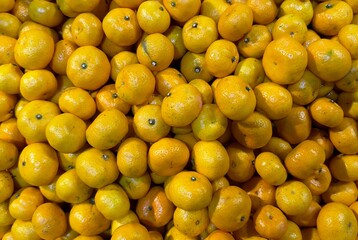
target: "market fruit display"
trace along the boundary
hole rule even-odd
[[[0,239],[7,240],[84,240],[192,240],[358,240],[358,0],[21,0],[0,0]]]

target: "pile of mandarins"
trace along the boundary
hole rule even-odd
[[[85,0],[0,0],[0,237],[4,240],[99,240],[104,239],[125,240],[358,240],[358,0]]]

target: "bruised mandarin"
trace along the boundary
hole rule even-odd
[[[118,227],[113,233],[111,239],[115,240],[128,239],[136,239],[151,240],[151,236],[146,227],[143,225],[139,223],[129,223]]]
[[[341,181],[357,181],[358,179],[358,174],[357,170],[358,164],[358,156],[356,155],[349,155],[339,154],[330,159],[328,166],[333,177]]]
[[[298,105],[306,105],[310,103],[317,98],[321,84],[321,80],[310,71],[306,69],[301,79],[294,83],[287,86],[287,89],[291,94],[293,102],[294,103]]]
[[[222,13],[230,6],[230,3],[225,0],[203,0],[200,7],[200,14],[212,18],[217,24]]]
[[[88,148],[79,154],[76,160],[75,166],[76,172],[78,176],[84,183],[90,187],[95,188],[100,188],[105,186],[111,183],[119,177],[119,171],[117,167],[116,160],[115,156],[113,152],[109,150],[101,150],[94,148]]]
[[[45,143],[33,143],[26,146],[22,151],[19,156],[18,166],[20,174],[26,182],[34,186],[46,185],[52,182],[56,175],[59,165],[57,154],[55,150],[49,144]]]
[[[356,239],[357,231],[357,221],[351,209],[343,204],[341,203],[332,202],[324,205],[318,215],[317,220],[317,229],[319,237],[322,239],[332,240],[337,238],[338,236],[347,239],[352,239],[352,240]]]
[[[230,166],[226,176],[228,176],[230,180],[232,180],[236,182],[245,182],[249,180],[254,175],[255,171],[254,163],[255,159],[255,156],[253,150],[249,148],[243,146],[237,142],[231,142],[226,148],[226,150],[229,156],[230,162]]]
[[[337,126],[329,129],[329,137],[335,148],[339,151],[344,154],[356,154],[358,151],[358,126],[357,121],[351,118],[345,117],[344,117],[342,122]]]
[[[153,33],[143,37],[138,46],[136,52],[139,63],[144,65],[153,71],[160,71],[166,69],[170,65],[174,58],[174,46],[166,36],[160,33]]]
[[[278,136],[282,138],[291,144],[298,144],[305,140],[309,137],[312,126],[312,122],[311,117],[308,110],[303,106],[293,105],[288,115],[282,119],[276,120],[273,122],[277,129]]]
[[[29,5],[29,17],[34,21],[43,25],[50,27],[55,27],[59,25],[63,21],[64,17],[61,11],[56,4],[56,3],[45,1],[37,0],[33,0]]]
[[[239,53],[243,56],[248,58],[250,57],[258,59],[262,57],[264,53],[266,47],[272,40],[272,35],[266,25],[253,24],[250,31],[245,34],[239,41],[238,43],[238,47]]]
[[[179,84],[171,89],[165,97],[164,97],[161,108],[162,117],[165,123],[173,127],[183,127],[188,125],[192,123],[200,113],[203,103],[202,97],[200,92],[193,85],[189,84]]]
[[[326,203],[333,202],[337,202],[345,204],[347,206],[349,206],[354,203],[357,199],[358,195],[358,191],[357,187],[355,183],[351,181],[347,182],[339,181],[335,181],[330,183],[330,185],[327,190],[320,196],[322,196],[322,200]]]
[[[288,15],[281,16],[274,24],[272,31],[272,35],[274,40],[279,38],[282,37],[290,37],[296,40],[300,43],[302,44],[304,42],[306,33],[307,33],[307,28],[306,24],[303,19],[299,16],[294,14],[286,14]]]
[[[150,189],[151,185],[151,181],[152,181],[149,173],[147,171],[146,173],[139,177],[133,177],[121,176],[118,180],[119,183],[125,191],[129,198],[130,199],[134,199],[136,200],[141,198],[145,196]]]
[[[155,77],[156,79],[156,85],[155,90],[159,92],[159,94],[165,97],[170,90],[175,86],[180,84],[187,83],[187,82],[185,78],[181,72],[174,68],[169,67],[165,69],[156,73]]]
[[[125,102],[132,105],[137,105],[142,104],[150,98],[154,91],[155,87],[155,78],[153,74],[150,69],[146,66],[142,64],[137,63],[135,64],[130,64],[123,67],[118,74],[115,82],[115,86],[118,93],[119,98]]]
[[[246,118],[253,113],[256,105],[256,100],[255,95],[252,89],[244,80],[237,76],[230,75],[219,80],[214,92],[216,104],[224,115],[228,118],[232,120],[242,120]]]
[[[321,2],[314,8],[314,12],[312,22],[312,27],[317,33],[322,34],[328,36],[333,36],[339,33],[339,32],[342,27],[351,23],[353,17],[353,13],[352,9],[349,4],[344,1],[343,2],[335,0],[330,0]]]
[[[47,32],[36,29],[22,33],[15,44],[14,53],[15,59],[17,64],[27,69],[41,69],[47,66],[50,62],[54,53],[55,47],[55,43],[52,37]]]
[[[307,68],[322,80],[329,82],[333,82],[339,80],[345,76],[349,71],[351,67],[352,60],[349,52],[339,41],[335,41],[331,39],[320,39],[310,44],[307,48],[308,63]]]
[[[116,84],[109,84],[104,86],[96,93],[95,100],[96,105],[99,112],[103,112],[105,110],[113,108],[117,109],[126,114],[129,112],[131,106],[127,103],[120,99],[116,90],[115,85]]]
[[[196,137],[202,140],[207,141],[211,141],[216,140],[224,134],[228,126],[228,120],[224,114],[220,110],[216,104],[204,104],[200,113],[198,117],[192,122],[191,127],[193,132]]]
[[[253,13],[251,9],[247,4],[241,3],[234,3],[225,10],[220,17],[218,23],[218,32],[223,38],[228,40],[234,42],[242,38],[246,33],[250,31],[253,23]]]
[[[163,138],[153,143],[149,148],[148,153],[148,166],[152,171],[160,176],[171,176],[176,174],[183,170],[187,163],[190,155],[189,150],[186,144],[179,140],[174,138]]]
[[[309,207],[311,203],[312,199],[312,195],[310,190],[305,184],[300,181],[293,180],[289,180],[284,183],[276,188],[276,202],[278,207],[287,215],[296,215],[305,213]]]
[[[222,177],[225,176],[229,169],[230,160],[227,151],[223,145],[219,141],[216,140],[212,141],[198,141],[193,147],[191,156],[194,167],[196,171],[204,175],[211,181],[213,181]]]
[[[161,113],[161,105],[149,104],[142,107],[134,113],[133,125],[134,131],[138,137],[147,142],[152,143],[156,142],[162,138],[167,136],[170,131],[170,126],[164,122]]]
[[[313,140],[317,142],[318,144],[322,146],[325,152],[325,156],[326,160],[329,159],[330,159],[334,152],[334,147],[332,143],[329,138],[329,134],[321,129],[317,128],[312,128],[311,131],[310,136],[309,134],[308,140]]]
[[[39,206],[44,203],[44,198],[39,189],[31,186],[32,187],[27,187],[21,188],[15,192],[11,198],[8,206],[8,210],[10,214],[13,218],[26,221],[31,220],[33,214],[37,208]]]
[[[199,0],[186,1],[184,0],[163,0],[163,4],[169,13],[172,19],[177,21],[180,22],[185,22],[189,20],[192,17],[198,14],[200,10],[201,5],[201,1]]]
[[[224,39],[219,39],[210,44],[208,48],[205,53],[205,58],[206,66],[210,74],[216,77],[224,77],[229,75],[233,73],[239,61],[239,53],[237,48],[234,43]]]
[[[111,223],[110,220],[106,219],[101,213],[98,209],[93,200],[83,202],[74,205],[71,209],[69,213],[68,219],[70,227],[78,233],[82,235],[89,235],[87,236],[96,235],[101,233],[105,230],[108,229]]]
[[[277,186],[282,184],[286,181],[287,177],[287,172],[284,166],[281,162],[280,158],[276,155],[270,152],[263,152],[256,156],[255,161],[255,168],[258,174],[267,182],[272,185]]]
[[[318,122],[318,123],[327,127],[335,127],[339,125],[343,120],[344,114],[343,110],[337,103],[330,99],[326,97],[322,97],[315,100],[311,103],[309,107],[310,113],[314,121]]]
[[[139,25],[138,20],[136,14],[132,9],[126,8],[116,8],[109,11],[104,18],[102,22],[102,28],[107,38],[111,41],[120,46],[128,46],[132,45],[138,41],[142,35],[142,31]]]
[[[285,0],[287,1],[283,1],[279,8],[279,16],[281,16],[289,14],[294,14],[300,17],[304,20],[305,24],[308,25],[311,21],[313,17],[313,5],[311,1],[305,0],[307,1],[289,0]]]
[[[61,174],[56,182],[55,187],[57,196],[62,200],[68,203],[76,204],[84,201],[88,199],[89,199],[93,192],[93,189],[91,188],[82,181],[79,177],[76,170],[74,169],[70,169],[65,172]]]
[[[179,207],[185,210],[198,210],[207,207],[211,203],[212,197],[212,186],[209,180],[204,175],[194,171],[182,171],[167,179],[164,185],[165,192],[169,200],[173,202],[175,206]]]
[[[34,212],[31,220],[34,227],[35,231],[40,237],[44,239],[55,238],[61,236],[65,233],[68,224],[67,219],[65,213],[58,204],[50,202],[39,205]]]
[[[2,160],[0,163],[0,171],[6,170],[9,169],[17,164],[19,156],[19,150],[14,143],[11,143],[5,140],[1,139],[0,140],[0,156]]]
[[[99,114],[86,129],[86,138],[88,143],[92,146],[98,149],[109,149],[115,147],[125,136],[128,132],[128,121],[125,115],[120,111],[116,109],[108,109]]]
[[[324,150],[317,142],[310,140],[305,140],[294,147],[292,151],[288,153],[288,154],[284,160],[284,163],[288,172],[295,177],[300,179],[304,179],[308,177],[316,171],[314,170],[318,170],[325,160],[325,154]]]
[[[189,211],[178,208],[176,208],[173,215],[173,223],[176,228],[183,233],[191,237],[194,237],[199,235],[205,231],[209,224],[210,219],[209,221],[208,209],[206,208],[194,211]]]
[[[272,120],[277,120],[288,116],[292,107],[293,103],[292,97],[290,93],[287,89],[280,85],[272,82],[264,82],[266,83],[261,83],[257,85],[254,89],[255,94],[257,103],[256,108],[259,111],[263,113]]]
[[[212,200],[208,207],[209,217],[211,221],[218,229],[229,232],[237,230],[244,226],[247,222],[249,220],[251,207],[251,200],[248,194],[244,190],[239,187],[235,186],[228,186],[220,189],[215,192]]]
[[[253,15],[253,19],[254,23],[259,24],[265,25],[271,23],[276,17],[278,13],[278,8],[274,1],[272,0],[249,0],[245,3],[252,9]]]
[[[62,112],[67,113],[71,113],[75,115],[83,120],[87,120],[91,118],[95,114],[96,108],[96,104],[94,100],[89,93],[89,92],[79,87],[76,87],[72,86],[74,87],[69,87],[64,90],[60,95],[58,101],[58,105]],[[84,108],[83,105],[87,105]]]
[[[5,35],[0,35],[0,58],[0,64],[13,63],[17,62],[15,61],[14,50],[16,42],[16,39]]]
[[[194,79],[198,79],[196,78],[202,79],[208,82],[210,82],[214,77],[214,76],[210,74],[206,66],[205,59],[205,53],[199,53],[199,54],[188,51],[183,55],[183,56],[180,61],[180,71],[185,77],[189,82]]]
[[[112,220],[119,219],[123,217],[128,213],[130,208],[130,204],[129,199],[124,190],[119,184],[112,183],[103,187],[98,189],[94,197],[95,202],[98,209],[103,215],[107,219]]]
[[[164,190],[162,186],[155,186],[150,189],[144,197],[139,199],[136,205],[136,209],[135,210],[137,215],[139,219],[145,226],[150,227],[162,227],[166,225],[172,218],[175,209],[174,205],[167,197]]]
[[[47,140],[52,147],[56,150],[60,152],[68,153],[75,152],[81,149],[85,145],[86,141],[86,137],[85,135],[87,126],[85,122],[81,119],[73,114],[69,113],[63,113],[55,117],[47,124],[46,129],[46,136]]]
[[[264,115],[256,111],[255,111],[243,120],[241,120],[232,122],[231,129],[233,136],[239,143],[248,148],[253,149],[257,149],[262,147],[266,145],[269,141],[272,136],[273,132],[272,125],[271,121]]]
[[[306,178],[302,181],[310,190],[313,195],[320,195],[325,192],[326,192],[330,185],[332,180],[332,176],[329,168],[324,164],[322,164],[320,168],[317,170],[310,176]]]
[[[263,55],[262,62],[266,73],[269,78],[275,83],[283,85],[288,84],[292,84],[296,82],[302,77],[307,66],[307,61],[308,61],[306,49],[296,40],[289,37],[283,37],[281,38],[275,39],[268,44]]]
[[[171,20],[170,16],[168,12],[160,2],[156,1],[143,1],[139,6],[137,10],[137,15],[138,23],[141,28],[145,32],[149,34],[154,33],[162,33],[166,31],[169,27],[171,22]]]
[[[257,232],[262,236],[266,238],[279,238],[283,236],[287,230],[288,228],[288,221],[286,217],[282,211],[278,208],[272,205],[264,205],[264,206],[258,209],[255,213],[253,217],[254,225]]]
[[[321,206],[317,201],[313,200],[310,205],[308,209],[302,214],[291,216],[287,217],[290,218],[288,219],[294,222],[300,227],[315,227],[316,225],[316,220],[319,213],[321,209]]]
[[[77,16],[74,19],[71,26],[71,31],[75,44],[81,47],[82,46],[89,46],[87,45],[95,46],[99,46],[104,36],[104,34],[102,28],[102,24],[98,17],[92,13],[82,13]]]
[[[276,187],[270,184],[264,180],[259,176],[254,176],[242,185],[243,190],[245,190],[251,199],[252,205],[251,213],[252,212],[254,212],[264,205],[274,205],[276,200],[275,199],[275,195]]]
[[[129,177],[139,177],[146,173],[147,167],[148,156],[147,158],[148,147],[147,144],[142,140],[135,137],[131,137],[124,140],[119,146],[116,157],[117,159],[117,165],[120,172],[122,174]]]
[[[185,23],[182,30],[183,43],[186,49],[194,53],[201,53],[205,52],[210,45],[216,40],[217,40],[219,35],[218,33],[217,26],[214,20],[209,17],[203,15],[199,15],[192,18]]]
[[[288,142],[281,138],[280,137],[272,136],[268,143],[260,149],[263,153],[264,151],[268,152],[271,152],[275,154],[282,160],[284,160],[287,155],[292,149],[292,147]]]

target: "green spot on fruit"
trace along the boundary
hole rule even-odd
[[[85,69],[89,66],[85,63],[82,63],[81,66],[82,69]]]
[[[155,119],[148,119],[149,126],[150,125],[155,125],[156,122]]]
[[[201,68],[199,67],[195,67],[194,69],[195,73],[200,73],[201,72]]]
[[[333,4],[329,3],[325,5],[326,9],[329,9],[333,7]]]
[[[103,154],[102,157],[104,160],[108,160],[109,158],[110,157],[106,154]]]
[[[196,181],[198,179],[196,177],[192,176],[191,179],[191,181]]]
[[[35,118],[39,120],[42,119],[42,115],[41,114],[37,114],[36,113]]]
[[[131,20],[130,19],[130,17],[126,15],[125,17],[124,15],[124,20],[127,21]]]

